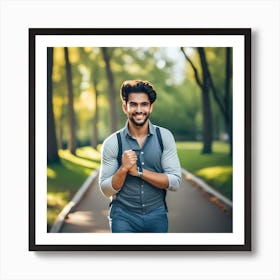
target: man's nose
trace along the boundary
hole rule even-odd
[[[140,112],[138,113],[142,112],[142,108],[141,104],[138,104],[136,110],[136,112]]]

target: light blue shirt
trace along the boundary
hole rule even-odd
[[[116,133],[114,133],[104,141],[101,152],[101,165],[99,179],[100,189],[105,196],[112,199],[114,204],[115,203],[121,207],[140,213],[147,213],[163,205],[164,205],[165,191],[154,186],[140,178],[128,174],[122,188],[118,191],[112,187],[112,178],[119,167],[117,158],[118,154],[118,143]],[[146,169],[155,172],[167,174],[169,185],[166,190],[175,191],[179,188],[181,180],[181,168],[177,153],[175,141],[171,132],[167,129],[160,127],[164,150],[161,153],[161,148],[156,133],[156,127],[149,121],[149,132],[144,145],[140,148],[136,139],[132,137],[128,129],[128,123],[124,128],[119,131],[122,141],[122,147],[123,151],[132,149],[136,151],[143,169]]]

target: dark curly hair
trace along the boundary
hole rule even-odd
[[[124,81],[121,87],[120,92],[120,96],[122,101],[126,103],[127,103],[129,94],[132,93],[146,93],[148,96],[149,100],[151,104],[156,100],[157,94],[152,85],[150,82],[141,80],[126,80],[128,81]]]

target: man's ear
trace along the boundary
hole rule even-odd
[[[150,109],[150,113],[152,113],[153,109],[153,104],[155,103],[152,103]]]
[[[125,102],[122,103],[122,108],[125,114],[127,114],[127,103]]]

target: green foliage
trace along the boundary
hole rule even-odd
[[[178,155],[180,160],[181,166],[190,172],[197,176],[201,178],[210,185],[216,189],[228,198],[232,200],[232,159],[228,154],[229,144],[222,142],[214,142],[213,147],[213,154],[201,154],[202,146],[202,142],[178,142],[177,145]]]
[[[156,124],[170,128],[178,140],[196,140],[201,138],[202,132],[202,116],[201,91],[194,79],[193,72],[178,48],[134,47],[108,48],[115,82],[114,86],[118,93],[122,82],[127,79],[133,79],[137,78],[152,81],[158,93],[158,99],[155,104],[152,120]],[[72,47],[69,52],[73,76],[75,119],[79,145],[86,145],[91,142],[93,131],[92,127],[98,110],[99,114],[98,123],[98,139],[100,144],[110,132],[110,107],[108,97],[108,83],[105,72],[105,66],[99,47],[82,47],[78,48]],[[65,147],[69,136],[67,114],[68,116],[67,101],[67,91],[63,48],[54,48],[53,95],[53,101],[57,135],[59,147]],[[205,48],[210,70],[218,91],[223,92],[225,75],[225,48]],[[225,133],[225,126],[219,109],[212,100],[212,104],[214,115],[214,134],[217,140],[221,133]],[[126,118],[122,110],[120,100],[117,96],[116,107],[119,121],[117,126],[121,128],[124,124]],[[200,74],[199,59],[194,48],[189,48],[190,55]],[[95,103],[95,95],[97,94],[93,85],[94,80],[98,91],[98,104]]]
[[[231,200],[232,200],[232,167],[230,166],[215,166],[213,167],[202,168],[194,174],[201,178],[202,178],[217,190]]]

